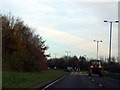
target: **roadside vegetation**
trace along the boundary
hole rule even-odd
[[[68,67],[73,69],[74,70],[80,69],[81,70],[88,70],[88,66],[89,66],[88,62],[84,56],[80,56],[79,59],[75,54],[73,57],[69,56],[70,57],[64,56],[60,58],[54,58],[47,60],[47,66],[51,68],[57,67],[59,69],[67,69]]]
[[[120,79],[120,73],[116,73],[104,72],[104,75],[112,78],[119,79]]]
[[[0,15],[2,19],[2,65],[3,71],[9,70],[10,71],[30,72],[38,71],[39,72],[43,70],[47,70],[46,59],[47,61],[47,56],[49,56],[50,55],[46,55],[45,52],[48,48],[49,47],[45,45],[45,40],[41,39],[43,38],[37,34],[33,33],[36,31],[26,24],[18,17],[17,18],[11,15],[11,13],[10,13],[7,15],[0,14]]]
[[[3,74],[3,80],[2,85],[3,83],[3,88],[28,88],[33,87],[37,85],[39,85],[46,82],[47,81],[54,79],[56,79],[69,73],[67,72],[62,71],[64,70],[46,70],[48,71],[34,72],[26,72],[22,73],[24,72],[20,72],[6,71],[8,72],[4,71]]]

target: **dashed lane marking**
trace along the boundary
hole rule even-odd
[[[104,85],[100,84],[98,85],[102,87]]]
[[[92,79],[93,82],[96,80]]]

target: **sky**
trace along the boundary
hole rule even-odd
[[[96,54],[97,50],[96,48],[96,44],[97,43],[92,40],[104,41],[99,43],[99,56],[108,57],[109,45],[109,23],[104,23],[104,20],[113,21],[118,20],[118,0],[71,0],[1,0],[0,7],[0,12],[4,13],[8,13],[11,12],[15,17],[19,17],[27,24],[31,27],[35,29],[36,29],[35,33],[38,34],[43,37],[43,40],[47,40],[45,44],[49,46],[49,49],[44,53],[49,54],[51,54],[51,58],[54,58],[56,53],[56,57],[61,57],[68,54],[64,51],[71,51],[68,55],[72,56],[76,55],[77,57],[85,55],[89,58],[96,58]],[[112,35],[112,56],[118,56],[118,24],[114,23],[113,22]]]

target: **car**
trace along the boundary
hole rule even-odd
[[[72,67],[70,67],[68,66],[66,71],[69,72],[71,72],[72,71]]]
[[[93,75],[91,74],[99,74],[99,76],[103,76],[103,70],[102,61],[100,60],[90,60],[88,70],[88,75],[91,76]]]

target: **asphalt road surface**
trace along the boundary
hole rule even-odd
[[[71,72],[71,74],[61,78],[49,84],[43,88],[44,90],[47,89],[45,90],[49,89],[47,90],[54,88],[119,88],[120,90],[120,80],[111,78],[110,77],[102,76],[104,77],[99,77],[99,75],[94,75],[91,77],[89,77],[87,73],[81,73],[75,72]]]

